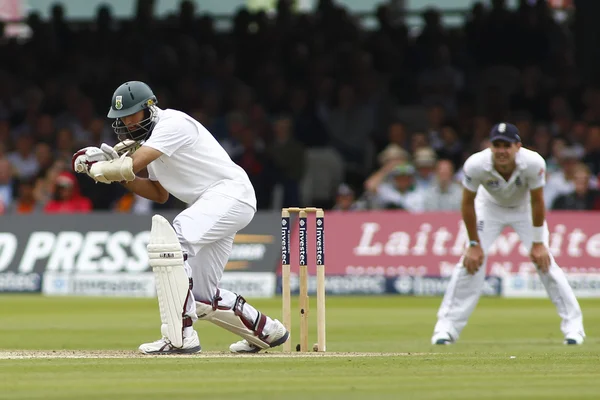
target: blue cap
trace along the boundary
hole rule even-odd
[[[490,141],[492,142],[498,140],[504,141],[512,143],[516,143],[521,142],[518,129],[515,125],[508,123],[499,123],[493,127],[490,133]]]

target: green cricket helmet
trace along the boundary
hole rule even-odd
[[[141,142],[149,137],[158,117],[157,99],[152,90],[147,84],[139,81],[129,81],[119,86],[115,91],[112,97],[111,105],[107,117],[115,119],[112,126],[120,141],[129,140],[133,140],[136,142]],[[143,119],[139,122],[126,125],[122,122],[122,118],[136,113],[140,111],[144,111]]]

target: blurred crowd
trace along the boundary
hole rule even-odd
[[[184,110],[204,124],[238,164],[247,171],[255,187],[260,209],[305,205],[354,210],[392,208],[415,212],[459,209],[461,196],[460,169],[467,156],[487,146],[486,136],[497,121],[511,121],[519,127],[524,146],[540,152],[548,163],[546,202],[548,209],[600,210],[597,178],[600,171],[600,89],[585,85],[577,76],[571,22],[557,23],[545,1],[523,1],[517,10],[507,10],[504,0],[474,2],[461,27],[442,27],[440,12],[430,8],[423,13],[424,27],[415,35],[385,3],[375,10],[378,27],[366,30],[348,10],[332,0],[321,0],[312,14],[293,13],[291,0],[279,0],[275,14],[237,9],[229,32],[216,31],[213,17],[196,9],[192,2],[182,0],[179,13],[163,19],[154,18],[154,0],[138,0],[135,18],[115,21],[108,6],[100,6],[95,22],[73,24],[65,20],[63,6],[55,3],[48,22],[33,13],[26,18],[33,35],[26,41],[2,37],[0,48],[0,213],[116,211],[146,213],[158,208],[183,208],[175,198],[161,206],[132,195],[119,185],[102,185],[71,171],[71,155],[79,148],[117,141],[106,115],[113,90],[124,81],[139,80],[149,83],[158,97],[158,107]]]

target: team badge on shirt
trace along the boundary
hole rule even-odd
[[[522,182],[520,176],[518,176],[515,181],[516,186],[521,186],[522,184]]]
[[[488,180],[486,183],[486,185],[492,188],[497,188],[499,185],[499,181],[497,180]]]

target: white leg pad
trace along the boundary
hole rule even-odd
[[[190,282],[184,268],[184,260],[182,250],[174,230],[168,221],[158,214],[152,217],[152,224],[149,242],[147,246],[149,258],[149,263],[153,270],[155,277],[157,294],[162,324],[161,329],[162,334],[169,339],[174,347],[183,347],[183,321],[185,310],[185,305],[189,294]]]
[[[209,321],[216,325],[225,329],[243,338],[252,344],[262,349],[270,348],[270,345],[261,339],[253,330],[249,329],[233,309],[216,309],[215,311],[211,305],[199,302],[196,302],[196,310],[199,319]],[[259,320],[258,325],[262,324],[262,327],[258,327],[258,331],[261,331],[265,324]],[[261,313],[260,319],[266,318]],[[239,304],[236,300],[236,304]]]

